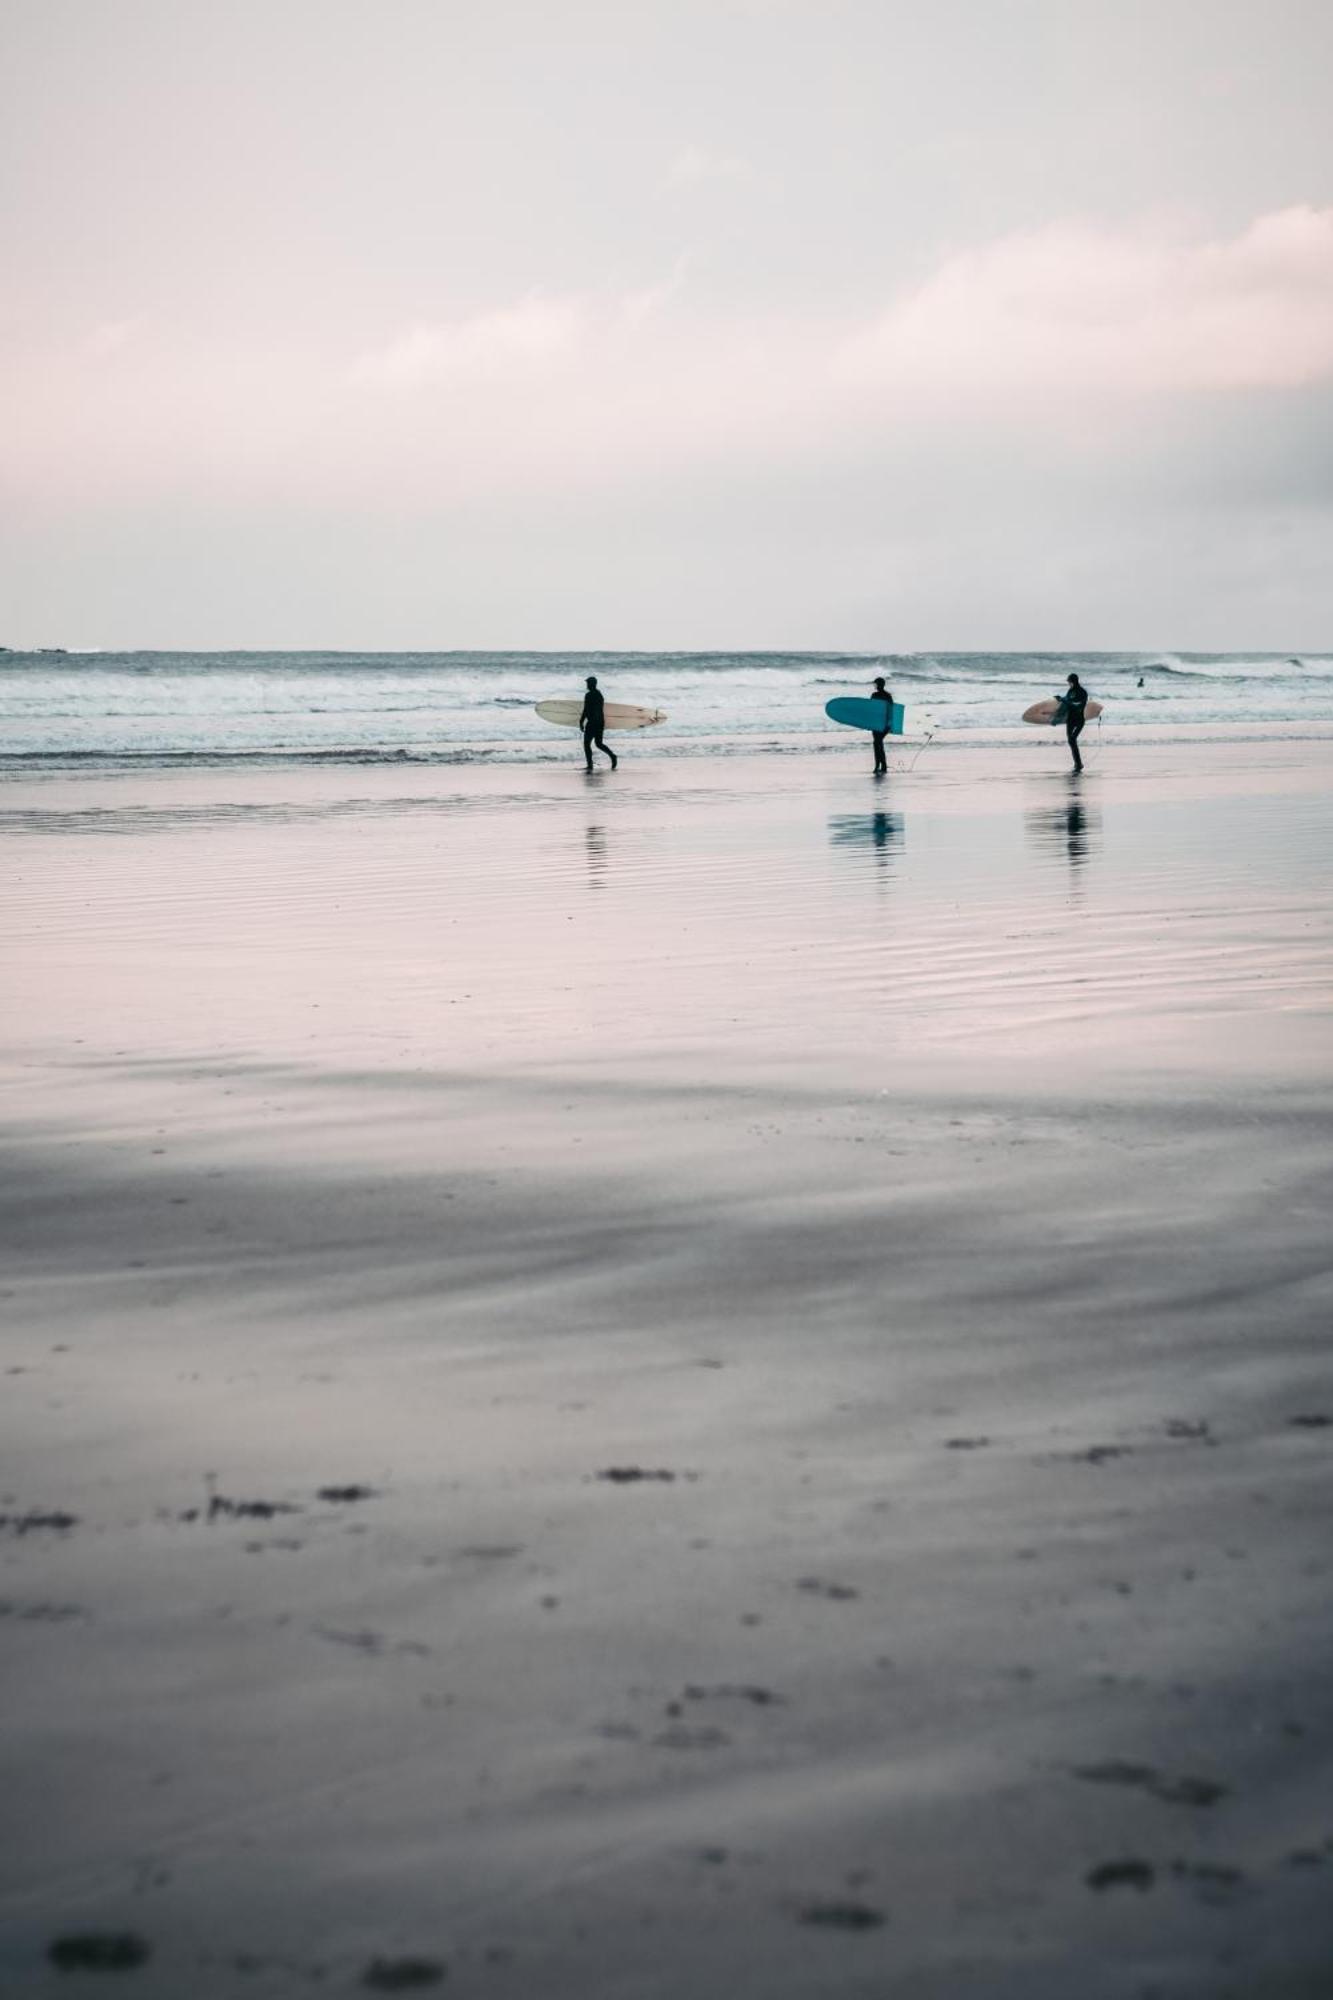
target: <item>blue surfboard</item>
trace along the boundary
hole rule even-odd
[[[846,698],[834,698],[825,704],[825,713],[833,721],[843,725],[870,731],[883,731],[896,735],[902,735],[904,724],[904,707],[897,702],[887,703],[875,698]],[[885,721],[886,711],[888,716],[887,726]]]

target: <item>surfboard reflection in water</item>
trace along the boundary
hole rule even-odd
[[[1025,826],[1033,847],[1053,860],[1062,854],[1072,872],[1080,870],[1100,852],[1102,841],[1102,822],[1100,810],[1085,804],[1081,798],[1071,796],[1063,805],[1050,807],[1030,808],[1025,814]]]
[[[848,846],[873,849],[880,859],[886,861],[903,848],[905,839],[905,819],[903,815],[880,810],[870,814],[842,815],[831,816],[829,822],[830,841],[836,846]]]
[[[605,885],[608,856],[606,829],[603,825],[589,824],[585,827],[585,852],[588,874],[588,886],[592,889],[603,889]]]

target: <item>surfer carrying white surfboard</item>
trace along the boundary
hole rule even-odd
[[[618,767],[617,755],[604,743],[605,715],[605,702],[595,675],[586,677],[586,690],[580,720],[587,771],[592,772],[594,768],[592,752],[594,747],[601,749],[609,757],[612,771]]]
[[[886,703],[885,729],[872,732],[874,747],[874,772],[887,774],[888,769],[885,748],[886,738],[890,726],[893,695],[887,688],[884,677],[875,677],[871,698]]]
[[[1070,747],[1075,771],[1082,772],[1083,765],[1078,745],[1078,738],[1084,727],[1089,694],[1076,673],[1070,673],[1067,677],[1068,686],[1066,695],[1062,697],[1063,713],[1067,741]]]

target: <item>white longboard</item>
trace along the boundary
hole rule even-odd
[[[667,719],[663,711],[627,704],[607,702],[604,711],[605,728],[612,730],[638,729],[661,723]],[[578,699],[550,699],[535,704],[535,711],[544,720],[557,726],[579,728],[584,703]]]

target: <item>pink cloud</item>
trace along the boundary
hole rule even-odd
[[[516,304],[452,321],[415,325],[383,347],[358,357],[348,372],[352,382],[395,388],[412,388],[425,383],[483,378],[497,379],[534,371],[568,354],[576,347],[585,318],[579,303],[567,298],[548,299],[534,294]]]
[[[922,286],[896,300],[875,322],[844,341],[835,365],[845,380],[897,399],[947,405],[1087,394],[1122,396],[1296,386],[1333,373],[1333,209],[1295,207],[1260,217],[1234,239],[1188,243],[1154,228],[1117,230],[1085,224],[1059,223],[948,257]]]
[[[8,367],[0,376],[0,484],[17,498],[122,498],[136,491],[263,496],[277,504],[471,504],[598,488],[626,490],[794,466],[834,469],[870,447],[899,455],[911,437],[928,452],[987,453],[986,430],[1015,423],[1097,455],[1152,431],[1164,402],[1259,388],[1281,392],[1333,375],[1333,210],[1298,207],[1267,214],[1230,238],[1194,241],[1155,225],[1053,224],[951,255],[882,311],[838,318],[776,310],[729,318],[692,298],[682,264],[646,289],[521,297],[466,316],[413,323],[375,348],[247,345],[221,336],[207,346],[158,323],[121,322],[60,344],[6,337]]]

